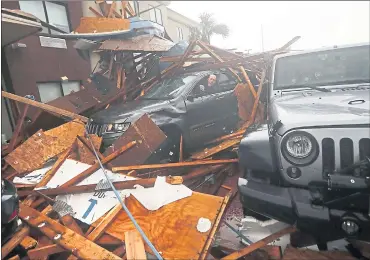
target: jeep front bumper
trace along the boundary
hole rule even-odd
[[[353,221],[359,226],[359,230],[354,236],[359,239],[370,240],[370,216],[366,213],[330,209],[324,206],[316,206],[311,203],[312,199],[310,191],[304,189],[294,188],[288,188],[280,187],[239,178],[238,188],[240,193],[240,200],[244,207],[254,212],[292,225],[294,224],[303,232],[313,235],[314,237],[329,241],[351,236],[344,232],[342,228],[345,221],[349,220]]]

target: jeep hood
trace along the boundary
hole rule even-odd
[[[165,100],[135,100],[137,101],[126,102],[128,103],[113,106],[107,109],[98,112],[91,116],[92,120],[97,123],[101,124],[112,123],[120,123],[126,121],[130,122],[134,121],[143,114],[145,113],[149,114],[155,112],[165,109],[169,107],[169,101]]]
[[[296,93],[285,93],[280,97],[274,97],[271,101],[271,117],[273,124],[280,119],[283,126],[277,131],[281,135],[294,128],[305,128],[321,126],[363,125],[370,124],[370,115],[369,90],[363,90],[344,91],[341,89],[337,89],[332,92],[307,91]]]

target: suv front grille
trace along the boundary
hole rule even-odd
[[[335,169],[339,163],[341,169],[348,167],[355,163],[354,158],[358,158],[362,160],[366,158],[366,156],[370,157],[370,138],[363,138],[359,140],[358,146],[354,146],[353,140],[349,138],[343,138],[339,140],[339,151],[336,151],[335,148],[336,147],[335,142],[332,138],[324,138],[322,141],[322,161],[323,173],[332,173]],[[354,147],[360,148],[355,150]],[[339,161],[336,161],[336,158],[339,159]]]
[[[87,132],[90,134],[95,134],[99,136],[100,136],[104,133],[107,128],[108,124],[98,124],[91,122],[87,125]]]

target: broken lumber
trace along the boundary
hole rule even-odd
[[[231,147],[235,145],[240,143],[240,139],[230,139],[232,140],[227,140],[219,144],[212,146],[214,147],[207,148],[202,151],[195,153],[191,155],[191,159],[196,160],[202,160],[213,155],[218,153]]]
[[[33,227],[39,230],[50,239],[79,258],[86,259],[122,259],[107,250],[88,240],[84,237],[69,229],[65,227],[56,221],[27,206],[20,204],[20,210],[19,217]]]
[[[268,244],[281,237],[288,234],[295,232],[297,229],[293,226],[289,226],[275,233],[268,236],[261,240],[250,245],[227,256],[223,258],[222,259],[222,260],[231,259],[237,259],[239,258],[247,255],[255,250],[267,245]]]
[[[126,255],[128,260],[147,260],[143,241],[139,233],[135,230],[131,230],[126,232],[125,233],[125,239]]]
[[[78,183],[95,172],[99,169],[100,169],[100,165],[99,162],[98,162],[93,165],[84,171],[73,178],[62,185],[60,186],[63,188],[69,187]],[[101,162],[103,165],[110,162],[111,161],[124,152],[128,150],[132,147],[136,145],[137,141],[133,141],[131,142],[112,153],[103,159]]]
[[[27,250],[32,249],[36,247],[38,243],[36,240],[29,236],[27,236],[21,241],[20,245],[24,248],[23,249]]]
[[[62,117],[67,117],[71,119],[78,119],[85,123],[89,122],[88,121],[88,118],[77,114],[75,114],[66,110],[62,109],[46,104],[26,98],[16,95],[3,91],[2,92],[2,97],[4,97],[26,104],[31,105],[33,106]]]
[[[16,246],[20,244],[25,237],[29,235],[30,229],[28,226],[24,226],[14,234],[14,235],[1,249],[1,259],[4,259]]]
[[[48,245],[41,247],[36,248],[28,251],[27,254],[31,260],[34,259],[42,259],[43,257],[58,253],[65,251],[64,248],[63,248],[58,245],[54,244],[50,245]]]
[[[199,160],[200,161],[185,162],[173,163],[161,164],[143,165],[125,166],[117,167],[113,167],[112,170],[113,172],[124,171],[138,170],[147,169],[161,169],[165,168],[186,167],[190,166],[211,165],[223,164],[232,163],[237,163],[239,159],[228,159],[224,160],[207,160],[203,161]]]

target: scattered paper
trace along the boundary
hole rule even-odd
[[[155,186],[151,188],[139,189],[132,190],[131,193],[146,209],[151,210],[157,210],[163,206],[181,199],[188,197],[192,195],[192,190],[184,185],[173,185],[166,183],[166,176],[158,176],[154,185]]]
[[[202,217],[198,220],[197,229],[198,231],[202,233],[207,232],[211,227],[211,221],[207,218],[202,218]]]

